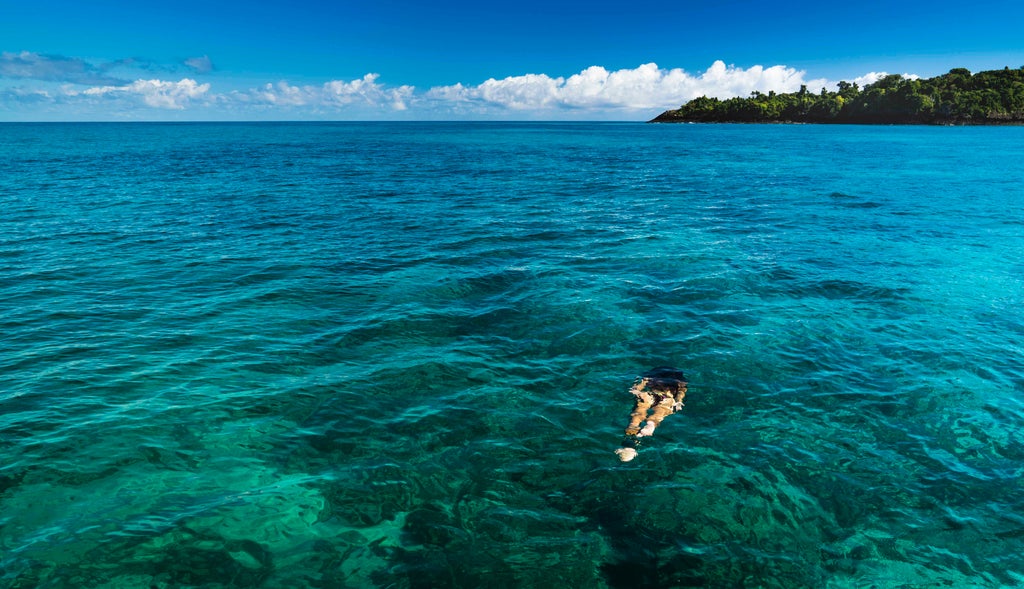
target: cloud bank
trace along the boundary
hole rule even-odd
[[[105,72],[113,65],[103,66],[94,65],[82,59],[59,56],[45,55],[25,51],[18,53],[0,52],[0,78],[25,79],[62,82],[87,85],[124,83],[126,81],[110,76]]]
[[[202,97],[210,90],[210,83],[199,84],[194,80],[185,78],[177,82],[162,81],[157,79],[147,80],[138,80],[130,84],[118,86],[111,86],[93,87],[80,91],[69,88],[64,89],[66,96],[107,97],[117,99],[139,100],[147,106],[161,109],[182,110],[194,100]]]
[[[201,83],[189,76],[175,81],[156,78],[125,81],[107,75],[105,70],[125,63],[94,66],[80,59],[24,53],[0,53],[0,77],[24,83],[32,80],[62,84],[59,88],[23,86],[0,88],[0,106],[9,110],[47,103],[54,106],[51,111],[106,113],[146,118],[148,112],[160,119],[159,111],[198,118],[363,119],[386,118],[423,119],[645,119],[702,95],[724,98],[749,95],[753,91],[795,92],[803,85],[816,92],[822,87],[835,89],[838,81],[808,78],[806,72],[782,65],[741,68],[718,61],[702,72],[692,74],[678,68],[664,69],[653,63],[612,71],[596,65],[564,78],[534,73],[488,80],[475,85],[458,84],[421,89],[408,85],[389,85],[381,82],[379,74],[371,73],[352,80],[335,79],[318,85],[294,85],[284,80],[256,87],[214,92],[210,83]],[[182,64],[199,76],[213,71],[213,61],[206,55],[185,60]],[[888,74],[873,71],[850,81],[864,86]]]
[[[635,68],[609,71],[600,66],[593,66],[567,78],[552,78],[543,74],[532,74],[505,78],[501,80],[490,79],[477,86],[467,87],[460,84],[433,88],[426,93],[427,98],[462,106],[468,109],[495,107],[516,111],[554,109],[595,109],[642,110],[671,108],[702,95],[723,98],[748,95],[753,91],[789,92],[798,90],[801,85],[820,87],[830,85],[826,79],[806,80],[804,72],[784,66],[737,68],[716,60],[703,74],[692,75],[681,69],[662,69],[652,62]]]
[[[403,111],[408,108],[408,103],[414,96],[415,88],[407,85],[391,88],[378,83],[379,74],[371,73],[359,79],[348,81],[335,80],[327,82],[320,86],[294,86],[283,81],[276,84],[267,84],[261,88],[233,94],[230,98],[243,104],[259,106],[310,107],[317,109],[343,109],[350,106],[380,110]]]

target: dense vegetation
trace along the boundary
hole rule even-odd
[[[1024,68],[985,71],[972,75],[968,69],[956,68],[946,74],[928,79],[908,79],[896,74],[886,76],[862,89],[846,81],[838,83],[838,91],[830,92],[823,88],[819,94],[811,93],[803,85],[799,92],[782,94],[753,92],[750,97],[721,100],[702,96],[684,104],[680,109],[665,111],[652,122],[797,122],[820,123],[917,124],[1024,124]]]

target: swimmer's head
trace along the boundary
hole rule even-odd
[[[664,366],[658,367],[646,372],[638,378],[634,386],[634,390],[647,390],[653,392],[676,394],[686,392],[688,384],[687,379],[683,372],[671,367]]]

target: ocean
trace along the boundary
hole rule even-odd
[[[0,588],[103,588],[740,587],[1024,587],[1024,127],[900,127],[782,125],[650,125],[639,123],[440,123],[0,124]],[[685,407],[667,418],[628,464],[615,458],[634,401],[629,386],[647,369],[668,365],[684,371],[690,383]]]

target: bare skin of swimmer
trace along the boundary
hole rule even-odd
[[[630,390],[636,399],[629,423],[625,430],[626,437],[621,448],[616,451],[621,461],[626,462],[636,457],[640,438],[651,436],[666,417],[682,408],[687,390],[687,384],[681,372],[677,372],[670,377],[642,377]]]

